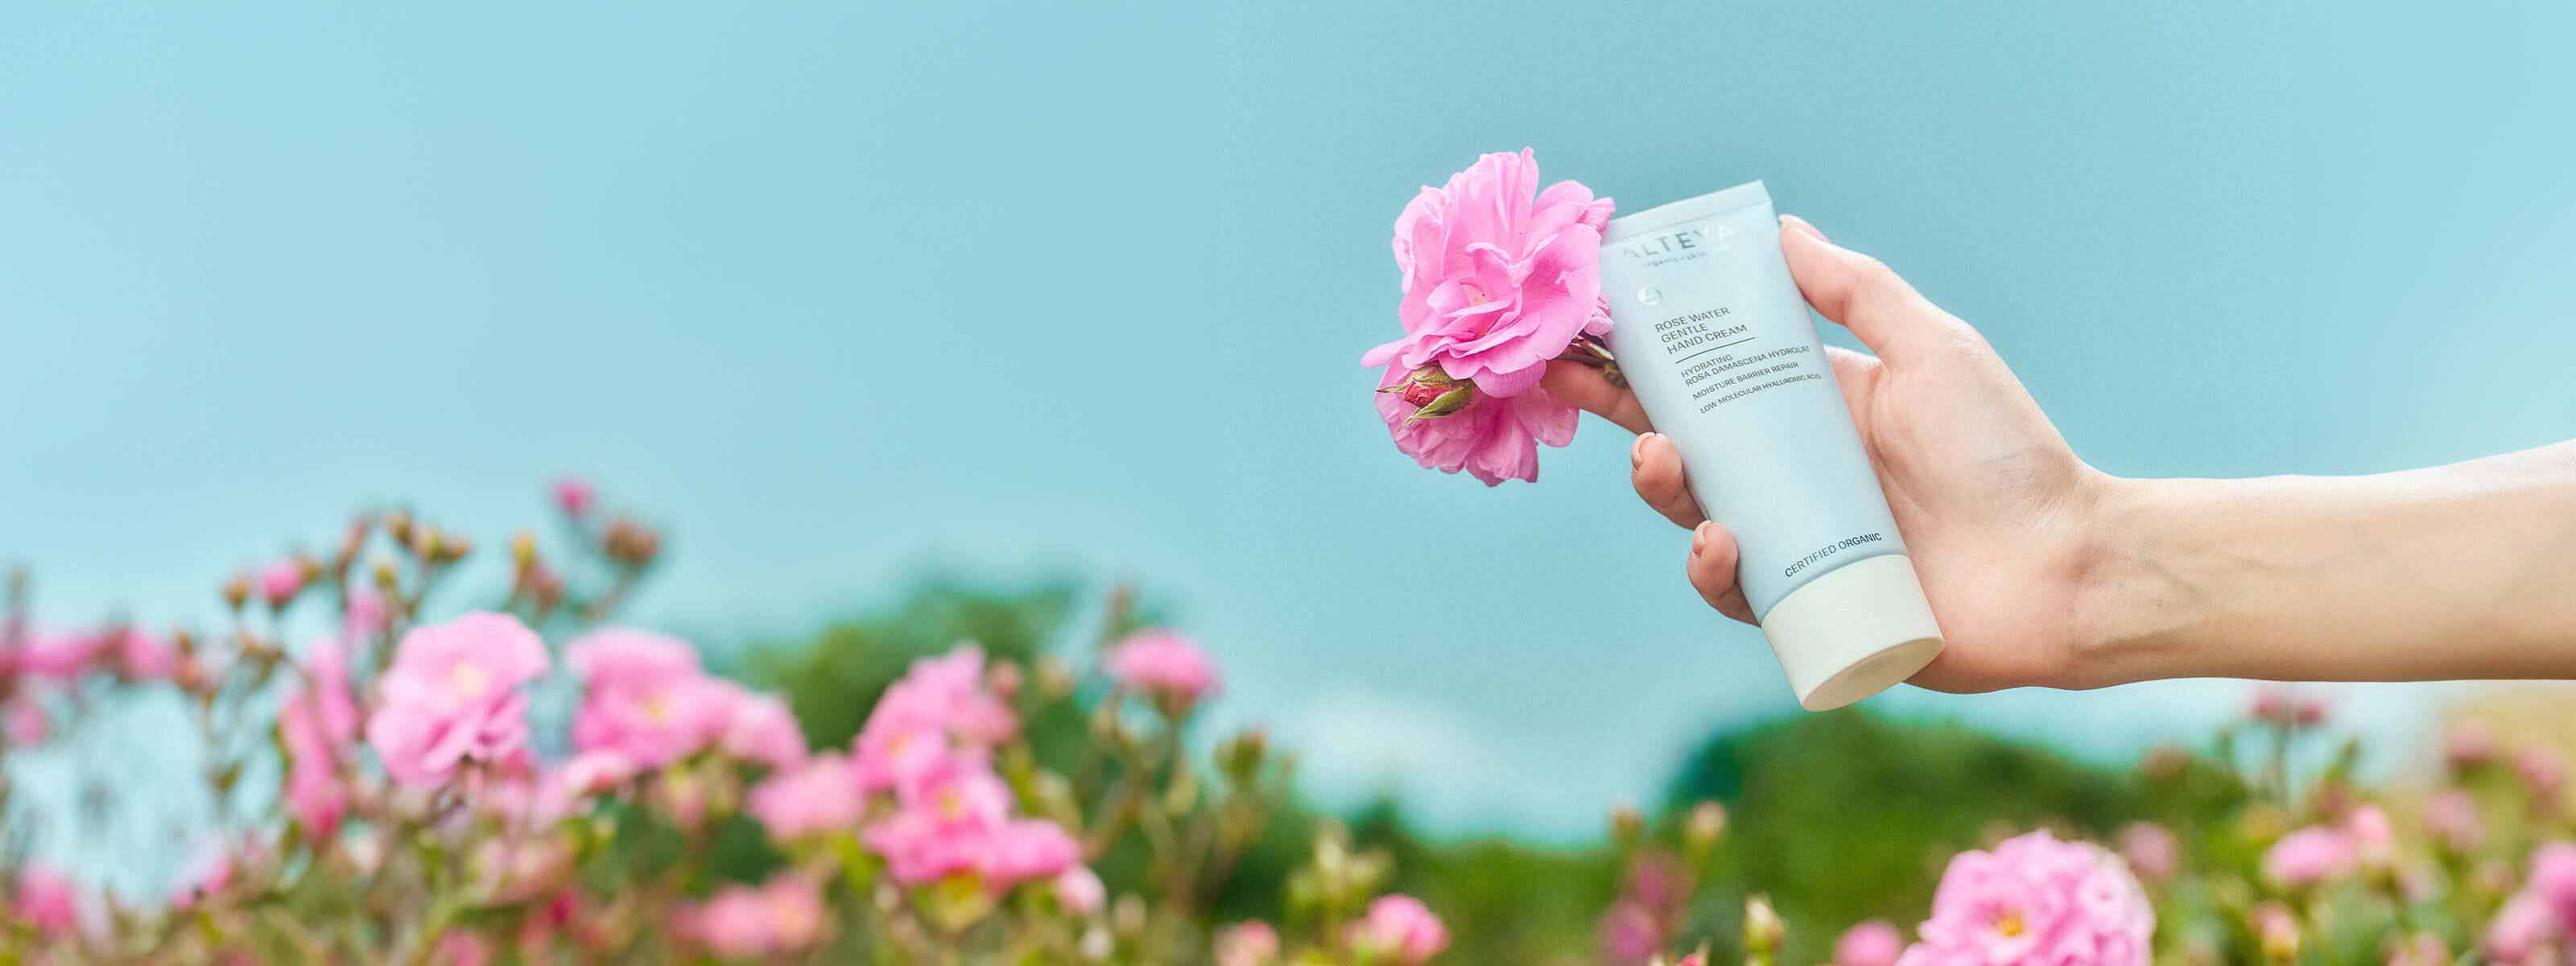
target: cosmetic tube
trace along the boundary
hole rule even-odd
[[[1707,517],[1730,529],[1740,549],[1738,581],[1802,706],[1814,712],[1853,703],[1909,678],[1939,654],[1942,637],[1846,406],[1808,308],[1781,255],[1779,222],[1764,184],[1754,182],[1613,219],[1603,239],[1602,290],[1615,323],[1608,341],[1653,426],[1679,449],[1691,493]]]

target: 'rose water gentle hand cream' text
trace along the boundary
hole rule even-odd
[[[1603,293],[1615,322],[1608,340],[1649,419],[1680,451],[1691,492],[1706,515],[1731,530],[1740,548],[1739,583],[1803,707],[1818,711],[1850,704],[1909,678],[1939,654],[1942,637],[1861,443],[1808,310],[1781,254],[1779,223],[1764,185],[1754,182],[1613,219],[1608,223],[1600,263]]]

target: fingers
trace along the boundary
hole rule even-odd
[[[1845,327],[1874,352],[1885,357],[1911,334],[1939,330],[1944,323],[1942,314],[1892,270],[1874,258],[1835,245],[1809,223],[1793,215],[1782,216],[1781,248],[1791,272],[1804,297],[1822,316]]]
[[[1647,432],[1652,427],[1633,393],[1610,383],[1601,371],[1575,362],[1559,360],[1550,362],[1541,384],[1546,391],[1557,398],[1609,420],[1633,432]]]
[[[1686,528],[1695,527],[1705,519],[1697,503],[1687,490],[1685,472],[1678,451],[1669,438],[1657,433],[1648,432],[1638,437],[1632,445],[1632,483],[1640,497],[1650,506],[1677,525]]]
[[[1749,624],[1756,621],[1737,581],[1738,547],[1731,533],[1712,520],[1700,524],[1693,530],[1692,545],[1687,567],[1689,581],[1709,605],[1728,617]]]

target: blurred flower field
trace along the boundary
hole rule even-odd
[[[2557,963],[2576,932],[2576,845],[2557,748],[2468,718],[2442,737],[2437,773],[2377,788],[2356,779],[2368,755],[2414,755],[2337,738],[2331,708],[2273,688],[2207,736],[2111,771],[1952,726],[1838,712],[1717,735],[1683,759],[1662,802],[1608,816],[1599,842],[1571,847],[1420,833],[1396,801],[1333,816],[1298,796],[1294,754],[1257,731],[1199,734],[1203,708],[1224,698],[1225,669],[1141,593],[1068,581],[1000,587],[936,578],[812,636],[718,654],[617,620],[666,552],[663,533],[572,481],[554,490],[554,538],[526,531],[489,545],[403,509],[359,515],[323,553],[297,553],[216,582],[208,627],[142,627],[45,613],[29,572],[13,573],[0,628],[8,753],[37,754],[158,691],[187,706],[202,774],[125,776],[84,801],[195,781],[213,806],[173,839],[196,859],[166,890],[110,889],[108,871],[40,860],[46,838],[135,818],[109,807],[49,815],[10,788],[5,956],[20,962],[1317,964],[1737,962],[1842,966],[2139,963]],[[476,554],[505,558],[498,587],[457,578]]]

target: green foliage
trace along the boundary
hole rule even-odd
[[[1794,717],[1714,737],[1685,759],[1666,796],[1668,811],[1676,816],[1698,800],[1717,799],[1729,804],[1733,830],[1718,857],[1712,889],[1724,893],[1764,890],[1790,923],[1839,926],[1876,916],[1910,924],[1925,915],[1942,868],[1955,852],[1984,845],[1991,832],[2052,826],[2099,839],[2147,810],[2133,778],[1952,724],[1904,722],[1847,710]],[[1790,936],[1791,962],[1826,956],[1834,934],[1811,927]]]

